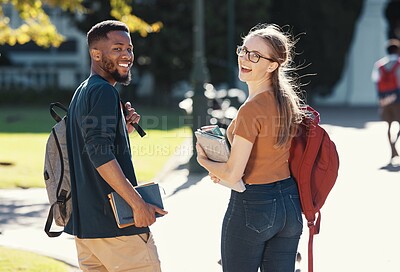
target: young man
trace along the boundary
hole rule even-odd
[[[392,39],[387,42],[386,49],[388,54],[376,62],[373,69],[372,76],[372,80],[376,83],[378,99],[379,99],[380,113],[381,120],[382,120],[388,123],[388,129],[387,133],[389,142],[391,149],[391,158],[389,164],[393,164],[394,160],[398,160],[398,153],[395,147],[397,141],[400,136],[400,129],[398,132],[393,142],[392,140],[391,133],[391,126],[393,122],[400,122],[400,61],[399,57],[400,53],[400,40]]]
[[[135,173],[131,159],[131,153],[128,134],[134,130],[132,123],[137,123],[141,118],[129,104],[122,105],[117,91],[114,87],[116,83],[129,84],[131,76],[130,72],[134,59],[133,48],[128,27],[119,21],[105,21],[95,25],[87,34],[87,38],[91,60],[91,74],[76,90],[69,107],[67,123],[67,138],[71,176],[73,212],[65,231],[75,237],[80,268],[84,271],[125,271],[150,272],[161,271],[156,247],[149,228],[155,221],[155,213],[166,214],[164,210],[144,202],[133,186],[137,185]],[[134,211],[135,226],[118,229],[107,195],[114,190],[123,197]],[[127,116],[123,115],[123,106],[128,112]]]

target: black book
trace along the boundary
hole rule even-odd
[[[108,195],[109,199],[116,221],[119,228],[123,228],[129,226],[134,225],[134,217],[132,208],[128,204],[117,192],[113,192]],[[139,193],[145,202],[156,206],[160,208],[164,209],[163,203],[160,191],[159,185],[156,183],[147,183],[139,186],[135,186],[136,191]],[[157,218],[163,215],[156,213]]]

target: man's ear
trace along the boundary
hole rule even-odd
[[[101,59],[101,51],[97,49],[93,48],[91,49],[90,50],[90,54],[91,58],[95,61],[100,61]]]

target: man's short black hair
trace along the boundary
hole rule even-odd
[[[96,24],[88,31],[87,36],[87,41],[89,48],[90,48],[93,43],[103,39],[107,39],[107,34],[112,31],[123,31],[128,33],[129,35],[129,29],[125,23],[119,21],[113,20],[107,20]]]
[[[399,54],[400,46],[400,41],[396,39],[391,39],[387,41],[386,49],[388,54]]]

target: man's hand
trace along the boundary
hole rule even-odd
[[[134,223],[136,227],[147,227],[151,225],[156,221],[156,217],[155,214],[158,213],[162,215],[164,215],[168,213],[168,212],[162,209],[151,204],[149,204],[143,201],[140,202],[142,203],[138,203],[134,209],[133,207],[134,219]]]
[[[130,133],[134,131],[135,130],[132,124],[133,123],[138,123],[140,120],[141,116],[137,113],[133,107],[132,107],[130,102],[126,102],[124,106],[125,108],[125,112],[127,112],[125,118],[127,126],[128,133]]]

